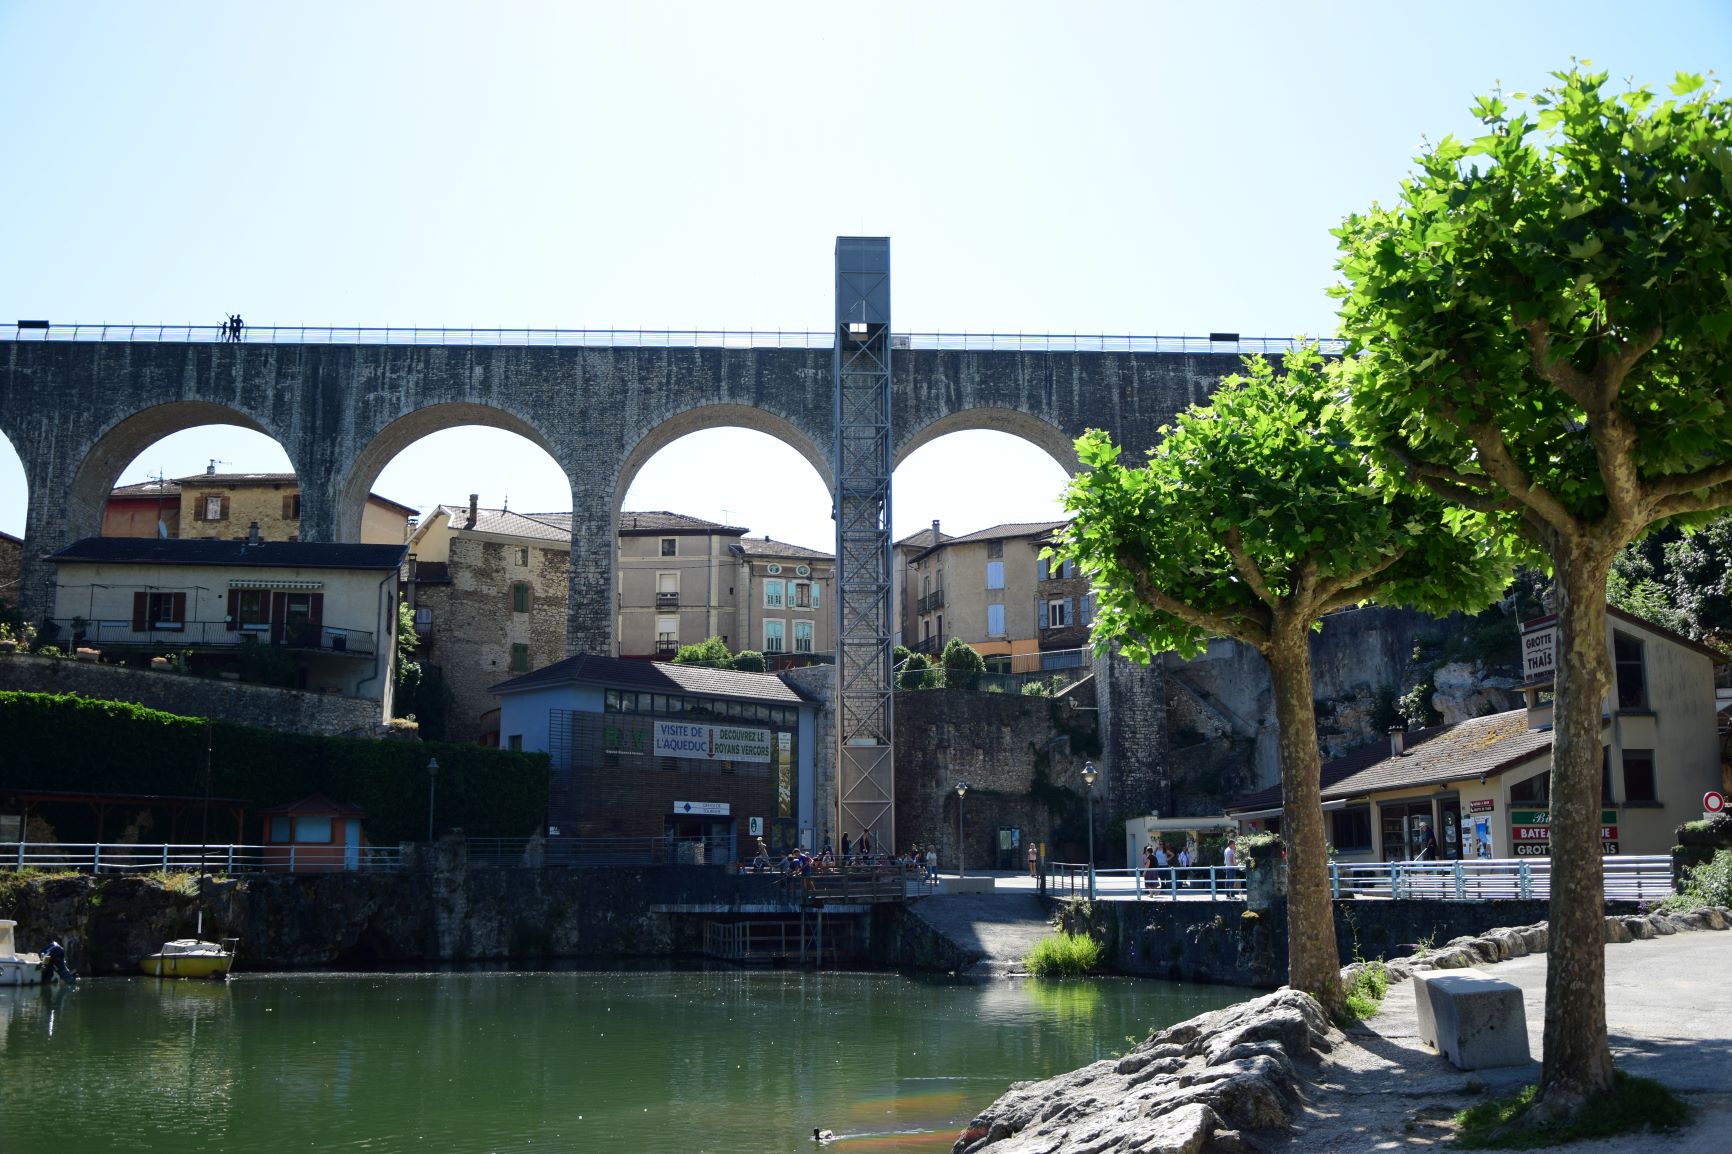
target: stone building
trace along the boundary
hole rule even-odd
[[[488,688],[506,677],[537,670],[565,658],[566,589],[570,550],[570,514],[524,514],[480,507],[474,497],[469,506],[439,506],[429,514],[412,539],[408,590],[422,644],[418,659],[439,669],[451,701],[447,731],[451,739],[496,744],[499,732],[496,704]],[[620,658],[670,659],[680,646],[719,636],[734,651],[780,643],[786,665],[827,653],[830,633],[829,589],[835,564],[828,554],[765,538],[747,539],[745,529],[669,512],[620,513],[617,604]]]
[[[260,538],[271,542],[300,540],[301,486],[294,473],[217,473],[214,464],[203,473],[169,480],[152,480],[113,489],[103,512],[102,537],[157,537],[218,540],[245,538],[256,522]],[[401,544],[407,541],[416,509],[370,492],[361,519],[360,542],[372,544]]]
[[[0,531],[0,601],[16,607],[21,603],[20,590],[22,552],[23,544],[21,539]]]
[[[937,655],[951,637],[961,638],[982,654],[991,672],[1022,673],[1084,665],[1091,610],[1086,579],[1077,575],[1073,565],[1056,566],[1039,555],[1065,522],[1005,523],[963,536],[945,536],[937,523],[896,543],[899,642],[914,651]]]

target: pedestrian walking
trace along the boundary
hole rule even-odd
[[[1031,878],[1038,877],[1039,850],[1037,845],[1031,842],[1027,851],[1027,857],[1028,871]]]

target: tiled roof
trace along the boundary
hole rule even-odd
[[[907,536],[895,542],[896,545],[919,549],[931,548],[934,540],[934,531],[929,527]],[[940,530],[935,534],[938,542],[943,543],[953,539]]]
[[[278,473],[247,472],[243,473],[201,473],[172,479],[182,486],[226,486],[235,487],[271,484],[298,484],[298,476],[294,473]]]
[[[452,528],[496,535],[548,541],[570,541],[569,514],[564,515],[567,519],[564,527],[549,523],[547,514],[527,515],[501,509],[478,508],[475,526],[468,526],[469,507],[465,505],[440,505],[433,514],[446,513]]]
[[[175,481],[164,481],[149,480],[125,486],[116,486],[111,493],[111,498],[157,498],[167,496],[179,496],[182,487]]]
[[[1455,724],[1407,732],[1404,755],[1392,757],[1386,743],[1373,743],[1324,764],[1320,772],[1323,801],[1363,796],[1372,792],[1428,785],[1503,772],[1550,750],[1552,731],[1528,729],[1526,708],[1522,708]],[[1282,805],[1282,787],[1277,785],[1239,797],[1225,808],[1229,813],[1273,808]]]
[[[342,815],[360,817],[366,817],[366,809],[351,803],[337,802],[322,793],[314,793],[293,802],[256,811],[257,816],[301,813]]]
[[[585,655],[579,655],[493,686],[490,691],[500,695],[559,685],[579,683],[602,684],[606,687],[743,699],[785,705],[802,705],[808,700],[777,675],[741,672],[707,667]]]
[[[398,568],[407,552],[404,545],[266,541],[251,543],[244,540],[206,540],[90,537],[77,541],[47,558],[55,562],[137,563],[142,564],[386,570]]]
[[[667,511],[621,511],[618,520],[618,532],[622,535],[643,534],[669,532],[677,533],[686,532],[716,533],[722,535],[744,535],[749,529],[739,526],[732,526]]]
[[[953,544],[998,539],[1025,537],[1040,537],[1069,523],[1064,520],[1026,523],[1004,523],[973,533],[948,539],[945,544]]]
[[[799,558],[812,560],[829,561],[835,559],[830,553],[772,539],[766,536],[758,538],[746,537],[741,540],[740,545],[746,554],[756,557],[781,558]]]

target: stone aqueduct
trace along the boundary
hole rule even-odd
[[[331,335],[306,330],[295,340],[255,330],[244,343],[192,340],[74,339],[0,328],[0,429],[21,458],[30,491],[21,600],[32,617],[44,612],[44,556],[81,537],[98,534],[107,495],[125,466],[156,440],[185,428],[223,422],[262,432],[282,444],[301,483],[303,540],[356,540],[366,493],[394,455],[428,433],[460,425],[492,426],[520,434],[547,451],[570,479],[573,513],[567,652],[613,652],[615,527],[621,503],[637,472],[656,452],[683,435],[709,427],[740,426],[768,433],[797,449],[832,489],[834,382],[830,347],[777,347],[647,347],[642,345],[318,343]],[[1121,446],[1149,446],[1161,426],[1239,364],[1235,345],[1216,345],[1220,351],[1133,351],[980,349],[922,348],[917,337],[910,348],[896,347],[892,367],[894,461],[941,435],[969,429],[995,429],[1025,438],[1074,472],[1074,437],[1092,426],[1108,430]],[[1112,804],[1132,813],[1163,805],[1158,761],[1165,750],[1164,697],[1159,670],[1133,669],[1115,660],[1101,686]]]

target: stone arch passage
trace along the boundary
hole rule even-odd
[[[714,404],[687,409],[674,414],[649,428],[624,454],[616,481],[612,504],[616,515],[634,480],[649,460],[679,439],[693,433],[715,428],[736,427],[763,433],[791,447],[810,464],[833,497],[834,488],[829,445],[818,443],[813,434],[787,419],[761,408],[734,404]]]
[[[1032,444],[1047,454],[1070,477],[1080,470],[1074,445],[1075,435],[1039,416],[1009,408],[979,407],[948,413],[909,431],[895,449],[893,460],[898,467],[914,452],[940,438],[954,433],[979,430],[1005,433]]]
[[[393,420],[369,439],[345,471],[336,494],[336,541],[359,541],[366,500],[381,472],[402,451],[429,434],[465,426],[480,426],[500,429],[526,438],[566,469],[544,432],[527,420],[502,408],[466,402],[452,402],[426,406]]]
[[[233,425],[270,437],[285,451],[297,476],[304,476],[300,462],[296,461],[289,441],[249,413],[221,404],[202,401],[179,401],[147,408],[118,422],[96,439],[76,470],[65,505],[65,539],[69,541],[100,534],[105,506],[118,477],[140,454],[159,441],[175,433],[205,425]]]

